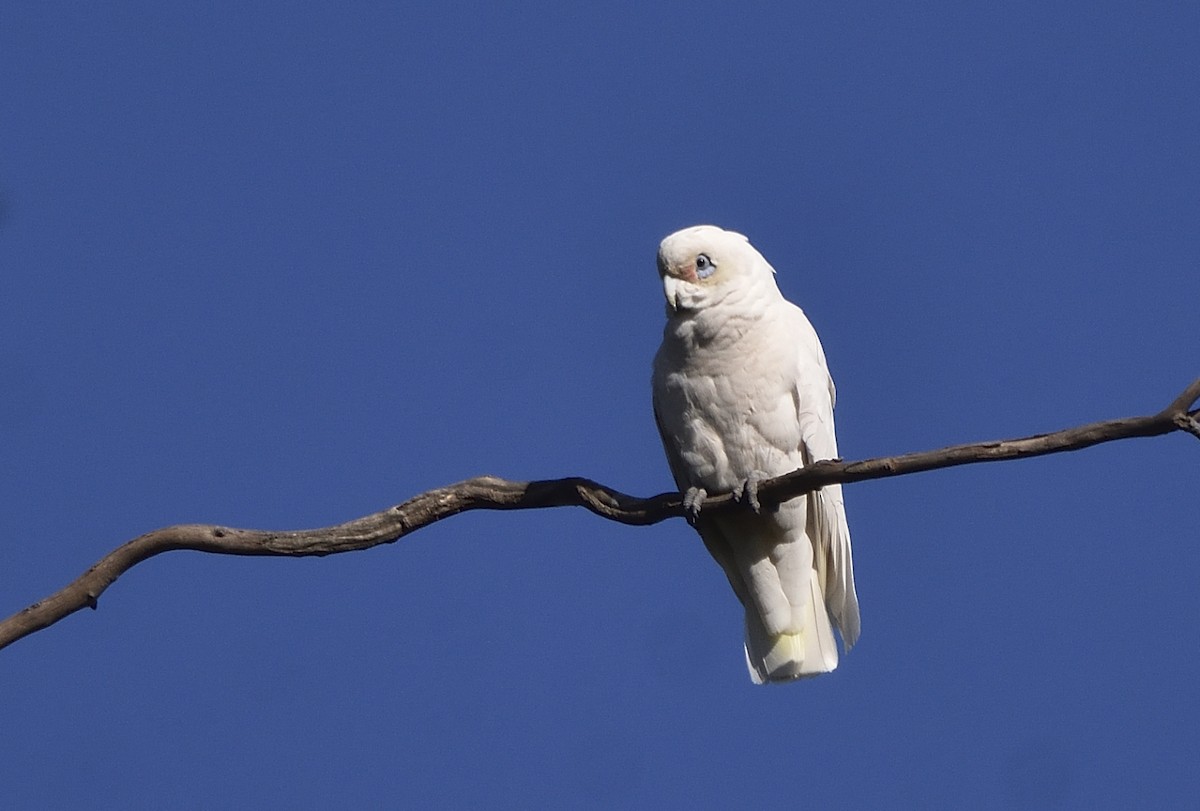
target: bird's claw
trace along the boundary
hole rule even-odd
[[[753,474],[742,482],[733,494],[735,500],[748,505],[754,513],[759,514],[762,510],[758,495],[758,491],[761,478],[760,476]]]
[[[684,495],[683,502],[683,508],[685,512],[685,516],[689,524],[695,525],[699,517],[702,505],[707,496],[707,492],[704,488],[690,487]]]

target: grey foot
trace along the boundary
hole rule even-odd
[[[748,505],[756,514],[761,513],[762,509],[759,501],[758,494],[759,485],[763,477],[758,474],[751,474],[733,493],[735,500]]]
[[[707,496],[707,492],[704,488],[691,487],[685,492],[683,500],[683,507],[685,511],[685,516],[689,523],[693,525],[696,523],[700,514],[702,505]]]

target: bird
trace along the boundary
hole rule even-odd
[[[668,235],[658,247],[657,266],[666,300],[667,319],[661,344],[653,361],[652,390],[655,419],[674,480],[684,496],[684,510],[745,609],[745,659],[753,683],[785,682],[830,672],[838,666],[835,627],[848,653],[860,635],[860,614],[854,583],[851,544],[841,486],[835,483],[764,510],[757,497],[759,482],[822,460],[839,458],[833,416],[836,393],[820,340],[802,309],[784,298],[775,281],[775,270],[743,234],[700,224]],[[743,507],[707,514],[702,510],[705,497],[732,492]]]

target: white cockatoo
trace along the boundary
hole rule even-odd
[[[839,659],[832,627],[838,628],[847,652],[859,637],[860,621],[852,568],[850,537],[839,484],[785,502],[776,509],[758,509],[757,482],[838,455],[833,418],[835,391],[819,338],[801,309],[784,299],[775,282],[773,268],[743,235],[704,224],[678,231],[662,241],[656,258],[667,302],[667,326],[653,366],[653,397],[655,416],[672,473],[706,547],[722,568],[745,609],[745,653],[754,683],[782,681],[833,671]],[[747,504],[746,510],[704,515],[701,504],[706,495],[733,491]]]

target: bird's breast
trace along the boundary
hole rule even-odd
[[[673,444],[690,477],[688,484],[715,492],[731,490],[752,475],[775,475],[798,467],[800,439],[793,389],[776,364],[763,363],[764,357],[733,357],[708,351],[681,360],[676,369],[659,369],[656,378],[657,406],[667,440]]]

